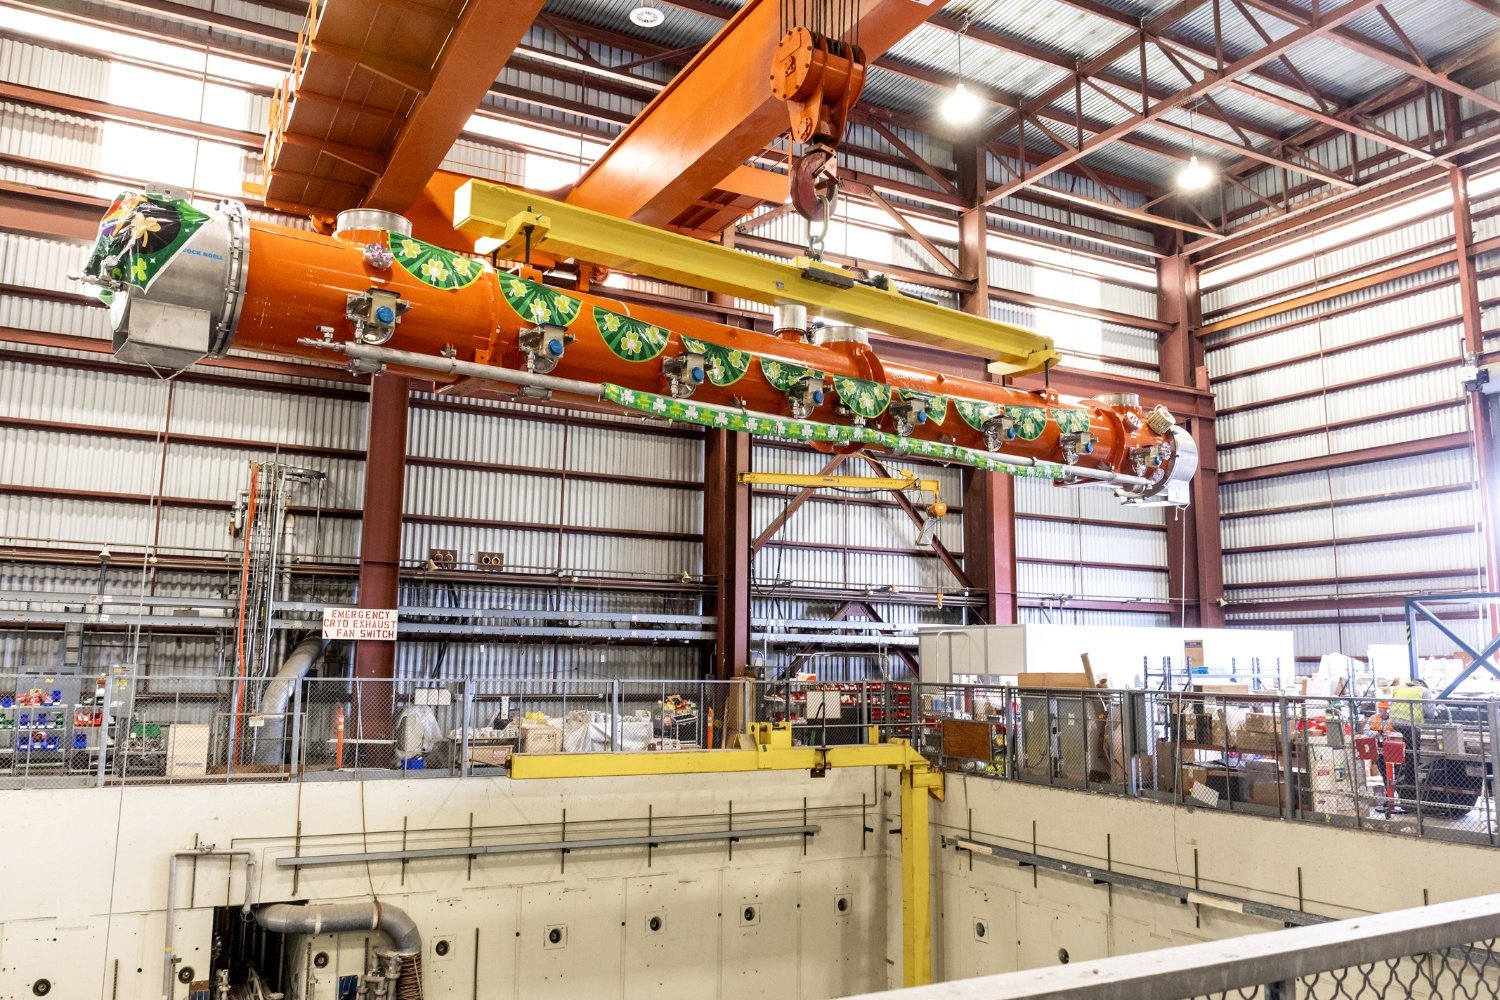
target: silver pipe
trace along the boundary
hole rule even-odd
[[[366,345],[305,338],[299,341],[302,345],[336,351],[357,359],[393,364],[448,374],[477,378],[601,398],[603,391],[601,384],[561,378],[453,359]],[[1067,476],[1107,483],[1144,487],[1151,486],[1151,480],[1141,477],[993,452],[979,451],[990,458],[1017,467],[1056,467]],[[700,410],[775,420],[787,418],[774,414],[766,414],[709,403],[694,403]]]
[[[355,931],[381,931],[391,940],[394,952],[401,955],[420,955],[422,948],[421,934],[414,921],[404,910],[389,904],[373,901],[352,903],[299,904],[277,903],[260,907],[255,914],[256,923],[266,930],[287,935],[307,936]]]
[[[178,861],[183,858],[194,858],[219,857],[232,859],[243,856],[246,865],[245,892],[241,908],[242,913],[248,917],[251,913],[254,901],[254,878],[256,862],[253,852],[246,850],[216,851],[211,846],[203,849],[175,852],[170,857],[167,889],[166,922],[164,940],[162,991],[162,1000],[173,1000],[173,992],[175,956],[174,944],[175,932],[175,901],[178,867]]]
[[[283,762],[285,748],[281,745],[286,726],[285,716],[298,682],[305,676],[326,650],[329,642],[320,636],[310,636],[298,644],[263,691],[256,713],[265,719],[254,750],[253,759],[256,764],[278,764]]]
[[[338,352],[355,359],[398,365],[447,374],[484,379],[523,386],[563,392],[600,399],[603,391],[601,384],[546,375],[419,353],[347,342],[336,342],[304,337],[299,341],[302,345]]]

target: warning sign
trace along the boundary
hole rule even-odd
[[[395,641],[397,637],[398,613],[394,610],[347,608],[325,608],[323,614],[323,638],[333,640],[376,641]]]

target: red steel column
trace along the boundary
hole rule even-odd
[[[984,593],[983,620],[988,624],[1013,624],[1018,621],[1015,498],[1015,480],[1009,475],[965,469],[963,498],[964,568],[972,584]],[[971,291],[961,294],[961,308],[972,315],[989,316],[990,294],[987,243],[988,226],[986,211],[981,204],[984,188],[986,156],[982,146],[960,153],[960,190],[973,206],[960,216],[958,260],[961,272],[975,283]]]
[[[1493,592],[1500,584],[1497,568],[1500,564],[1500,510],[1497,506],[1494,429],[1491,417],[1492,403],[1483,393],[1471,392],[1468,400],[1481,508],[1484,564],[1486,575],[1484,589]],[[1454,224],[1458,287],[1460,299],[1465,354],[1475,355],[1476,363],[1484,353],[1484,337],[1478,279],[1473,259],[1473,231],[1467,179],[1461,168],[1452,168],[1450,176],[1454,205]],[[1492,620],[1491,627],[1500,635],[1500,621]]]
[[[390,609],[397,608],[408,411],[409,379],[382,373],[371,380],[357,600],[359,608]],[[355,676],[358,680],[351,735],[358,739],[389,740],[392,729],[392,685],[384,682],[395,677],[395,642],[356,642]],[[383,754],[372,759],[385,763]]]
[[[985,598],[983,617],[986,624],[1015,624],[1018,619],[1014,478],[1002,473],[965,470],[963,504],[964,550],[964,568],[974,586],[982,590]]]
[[[749,487],[738,482],[738,474],[750,471],[751,438],[745,433],[709,429],[705,443],[704,524],[703,557],[705,576],[717,580],[716,637],[713,661],[713,677],[726,680],[742,673],[749,663],[751,622],[750,591],[751,500]]]
[[[1167,561],[1170,602],[1184,601],[1181,622],[1187,626],[1222,627],[1224,615],[1219,601],[1223,594],[1223,574],[1215,426],[1212,417],[1180,417],[1198,445],[1200,465],[1190,490],[1191,506],[1184,512],[1167,511]],[[1158,344],[1162,382],[1209,389],[1203,346],[1196,332],[1201,325],[1197,269],[1181,255],[1164,258],[1159,268],[1159,319],[1173,325]]]

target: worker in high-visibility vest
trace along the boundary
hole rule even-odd
[[[1392,689],[1389,720],[1407,745],[1404,758],[1397,768],[1395,778],[1395,790],[1402,799],[1415,801],[1416,797],[1416,749],[1421,727],[1426,721],[1426,700],[1431,698],[1431,694],[1425,682],[1419,679],[1402,682]]]

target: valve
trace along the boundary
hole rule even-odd
[[[706,377],[706,367],[707,361],[704,355],[690,352],[686,352],[675,357],[663,360],[663,372],[669,381],[671,397],[679,399],[690,397]]]
[[[542,324],[535,327],[522,329],[518,336],[518,345],[527,358],[527,371],[539,374],[547,374],[554,370],[564,354],[567,345],[573,342],[575,338],[561,327],[548,324]]]
[[[1014,420],[1003,414],[991,418],[984,423],[982,431],[984,436],[986,449],[990,451],[1000,451],[1004,442],[1015,440],[1016,432]]]
[[[890,403],[889,410],[897,436],[909,437],[915,429],[927,421],[926,400],[919,398],[907,398]]]
[[[792,416],[796,419],[806,419],[825,399],[824,385],[822,380],[810,376],[799,379],[786,393]]]
[[[1059,441],[1065,465],[1073,465],[1080,455],[1088,455],[1093,452],[1095,442],[1092,433],[1084,431],[1079,433],[1062,435]]]
[[[373,287],[362,294],[349,294],[346,303],[346,317],[354,326],[357,340],[366,344],[381,345],[390,340],[398,323],[411,304],[392,291]]]
[[[1129,453],[1129,459],[1135,475],[1144,476],[1148,468],[1158,468],[1162,465],[1163,459],[1160,447],[1155,446],[1132,448]]]

